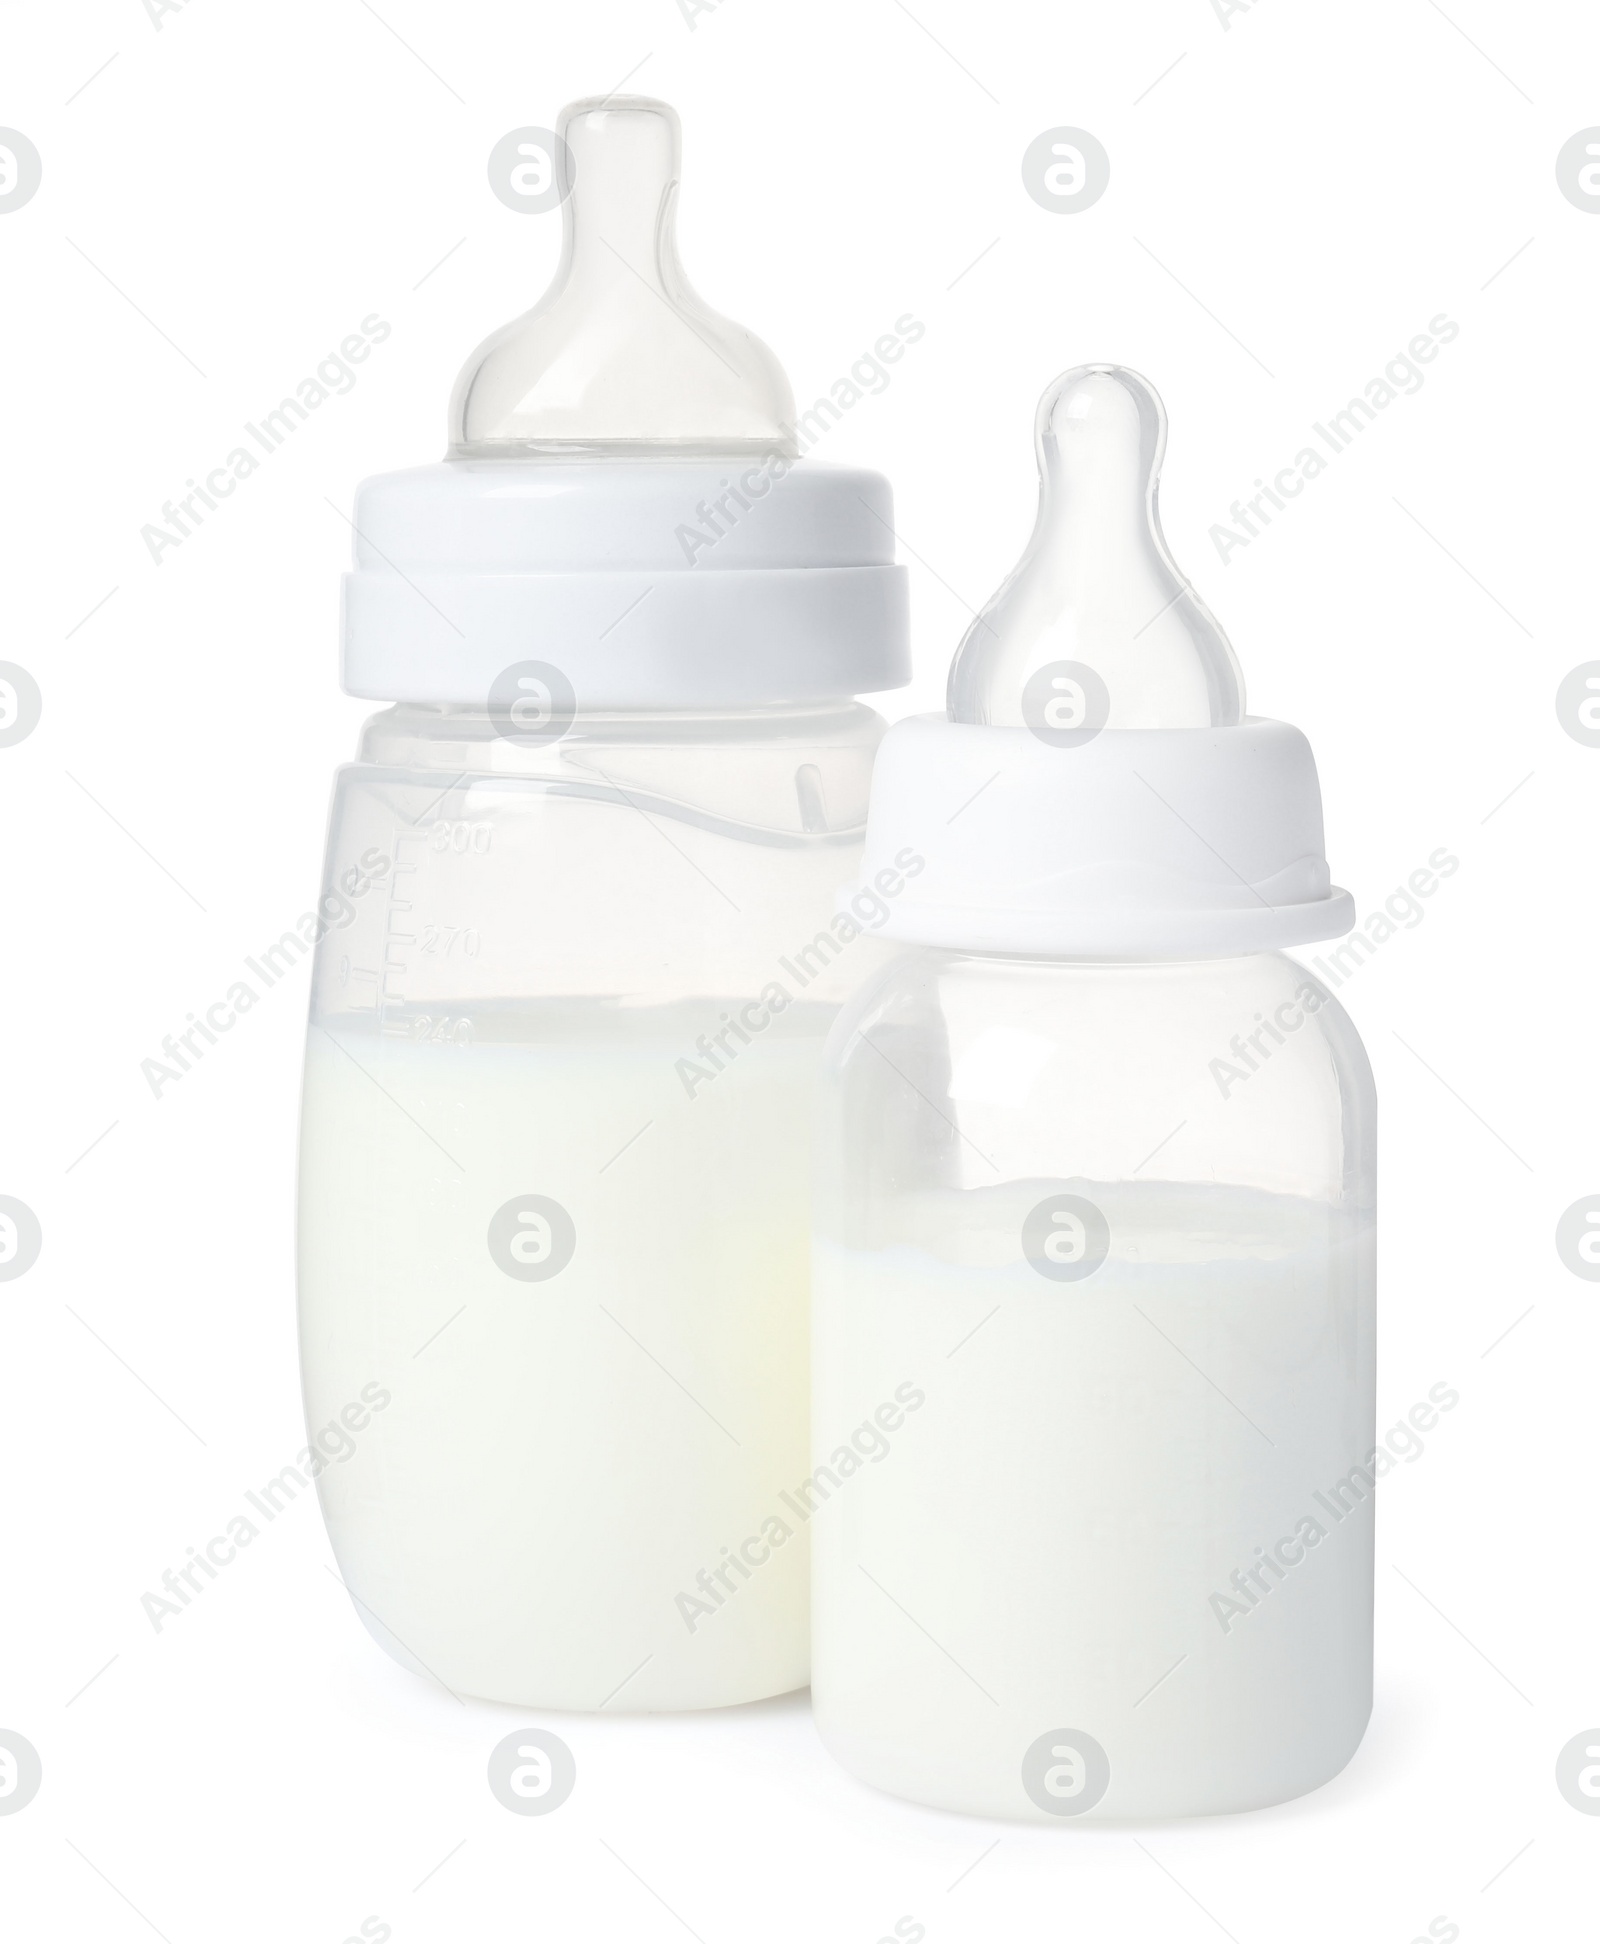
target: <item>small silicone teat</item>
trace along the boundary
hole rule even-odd
[[[676,256],[674,221],[680,162],[680,123],[670,105],[645,98],[619,96],[575,102],[562,111],[557,128],[566,149],[555,167],[572,167],[563,206],[564,252],[556,276],[541,302],[480,345],[459,376],[451,405],[451,453],[460,458],[533,452],[778,449],[793,454],[793,395],[774,355],[749,331],[711,311],[688,285]]]
[[[1243,677],[1228,640],[1172,560],[1160,528],[1156,488],[1165,445],[1166,415],[1154,387],[1127,367],[1092,365],[1069,370],[1048,387],[1039,405],[1035,428],[1041,492],[1034,530],[1023,557],[963,638],[950,671],[947,712],[953,721],[1040,729],[1159,728],[1238,724],[1244,708]]]

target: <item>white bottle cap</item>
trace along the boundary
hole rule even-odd
[[[349,693],[378,699],[480,706],[510,666],[538,661],[561,677],[579,709],[726,708],[838,698],[897,687],[910,678],[905,575],[895,564],[889,484],[876,473],[796,459],[793,397],[778,362],[752,333],[712,312],[687,284],[677,260],[673,226],[679,170],[679,120],[666,104],[618,96],[568,106],[558,124],[565,249],[551,288],[535,308],[493,335],[466,364],[452,398],[450,455],[444,463],[370,479],[357,490],[355,568],[344,580],[343,679]]]
[[[954,949],[1074,957],[1168,957],[1256,952],[1341,935],[1355,919],[1350,894],[1330,886],[1315,765],[1307,739],[1290,726],[1243,715],[1243,682],[1227,639],[1172,561],[1160,530],[1156,496],[1166,417],[1153,387],[1129,370],[1101,365],[1069,371],[1046,391],[1036,422],[1042,493],[1035,531],[1021,562],[969,631],[951,668],[949,717],[916,717],[890,730],[875,762],[862,885],[895,886],[884,936]]]

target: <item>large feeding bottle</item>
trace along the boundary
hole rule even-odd
[[[1347,931],[1352,900],[1329,884],[1312,752],[1295,728],[1244,715],[1241,677],[1226,639],[1171,561],[1155,513],[1165,416],[1152,388],[1129,370],[1092,365],[1059,378],[1038,411],[1041,507],[1028,553],[963,641],[951,674],[949,717],[916,717],[888,733],[874,779],[863,878],[909,850],[919,859],[885,929],[915,949],[877,976],[845,1008],[829,1042],[814,1260],[814,1701],[822,1737],[849,1770],[888,1792],[949,1809],[1023,1819],[1163,1817],[1246,1809],[1293,1797],[1331,1778],[1356,1750],[1371,1708],[1374,1481],[1393,1461],[1374,1449],[1374,1090],[1365,1052],[1339,1003],[1281,949]]]
[[[873,950],[835,901],[858,871],[870,769],[883,724],[852,695],[899,686],[908,674],[902,573],[892,563],[890,489],[877,474],[794,460],[793,399],[776,360],[750,333],[711,312],[685,283],[672,242],[680,131],[665,104],[615,97],[562,115],[566,253],[545,300],[481,347],[456,387],[448,460],[364,483],[344,607],[344,680],[351,693],[387,700],[336,783],[307,1055],[300,1192],[300,1326],[308,1424],[334,1427],[318,1483],[334,1550],[362,1622],[396,1658],[463,1694],[561,1709],[667,1709],[739,1703],[804,1686],[808,1673],[806,1532],[776,1530],[781,1493],[806,1476],[809,1115],[825,1030]]]

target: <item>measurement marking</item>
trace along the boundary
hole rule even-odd
[[[1135,1709],[1156,1690],[1190,1656],[1186,1653],[1167,1670],[1133,1705]]]
[[[69,1313],[137,1380],[175,1419],[205,1449],[205,1441],[147,1381],[136,1371],[70,1305],[64,1305]]]
[[[144,844],[137,838],[70,771],[65,773],[85,795],[138,848],[202,911],[203,915],[208,915],[204,906]]]
[[[111,591],[91,608],[74,627],[67,631],[64,639],[69,640],[112,598],[120,591],[120,587],[113,587]]]
[[[63,1171],[69,1174],[105,1139],[110,1132],[120,1125],[120,1120],[114,1120],[77,1158]]]
[[[63,1705],[69,1709],[81,1695],[91,1686],[120,1658],[120,1654],[116,1654],[94,1675]]]
[[[1210,1376],[1164,1331],[1149,1316],[1138,1304],[1131,1305],[1144,1319],[1204,1380],[1272,1448],[1276,1448],[1274,1442]]]
[[[429,1873],[414,1886],[411,1894],[415,1894],[449,1861],[465,1846],[468,1839],[462,1839]]]
[[[468,1172],[459,1161],[401,1104],[335,1036],[319,1024],[317,1030],[323,1033],[378,1090],[462,1173]]]
[[[996,1706],[1000,1705],[996,1699],[921,1622],[862,1565],[857,1561],[859,1571],[947,1658],[982,1693]]]
[[[678,1378],[604,1305],[596,1306],[658,1367],[735,1446],[740,1448],[740,1442]]]
[[[390,1008],[404,1006],[405,995],[394,982],[404,980],[408,964],[401,947],[414,942],[414,934],[401,930],[401,913],[410,913],[415,907],[411,900],[402,896],[402,878],[416,876],[426,859],[429,833],[416,830],[394,832],[393,851],[394,862],[388,889],[382,957],[382,971],[375,1002],[381,1032],[390,1037],[409,1037],[405,1022],[391,1023],[388,1017]],[[417,856],[407,860],[402,846],[414,842],[421,847]],[[460,774],[428,808],[433,809],[461,780]]]

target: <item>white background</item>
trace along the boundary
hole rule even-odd
[[[4,286],[4,643],[44,690],[42,726],[0,756],[6,1020],[0,1186],[39,1212],[44,1254],[0,1295],[5,1594],[0,1602],[0,1721],[40,1749],[45,1786],[0,1832],[7,1933],[28,1939],[343,1940],[374,1915],[399,1939],[876,1940],[909,1915],[934,1939],[1410,1940],[1443,1914],[1470,1940],[1587,1935],[1600,1831],[1556,1792],[1556,1751],[1600,1718],[1593,1495],[1598,1291],[1557,1260],[1556,1218],[1600,1183],[1596,1118],[1594,842],[1600,758],[1559,728],[1556,683],[1595,647],[1596,220],[1557,193],[1556,151],[1599,117],[1600,23],[1590,10],[1475,0],[1261,0],[1222,23],[1208,0],[1117,7],[911,0],[725,0],[689,25],[675,0],[589,6],[194,0],[153,24],[141,0],[23,1],[0,25],[0,119],[37,143],[44,186],[0,225]],[[1126,1830],[993,1826],[903,1806],[858,1787],[823,1756],[802,1698],[695,1719],[549,1718],[576,1751],[578,1788],[557,1815],[515,1818],[488,1793],[483,1762],[516,1715],[454,1700],[391,1666],[359,1628],[304,1499],[158,1636],[139,1600],[301,1446],[292,1298],[293,1179],[305,964],[159,1102],[139,1065],[315,899],[329,780],[366,710],[336,690],[337,591],[357,478],[440,455],[450,381],[472,345],[543,289],[560,220],[513,215],[489,194],[484,161],[499,136],[630,78],[683,115],[682,257],[701,292],[773,345],[807,404],[906,311],[928,331],[824,449],[889,471],[912,582],[917,684],[886,709],[938,706],[952,646],[1020,549],[1031,519],[1033,401],[1064,366],[1111,357],[1153,378],[1173,421],[1162,505],[1169,539],[1241,655],[1253,709],[1303,726],[1318,752],[1334,873],[1368,913],[1442,844],[1461,868],[1341,994],[1369,1044],[1382,1102],[1380,1426],[1445,1380],[1462,1400],[1381,1495],[1376,1714],[1350,1769],[1309,1799],[1237,1819]],[[339,396],[157,568],[138,532],[373,311],[394,331]],[[1222,564],[1207,530],[1442,311],[1460,337],[1266,533]],[[1087,213],[1047,214],[1023,193],[1022,150],[1061,123],[1090,128],[1111,154],[1111,188]]]

